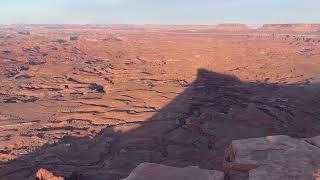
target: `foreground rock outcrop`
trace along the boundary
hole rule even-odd
[[[39,180],[64,180],[64,178],[62,177],[55,176],[53,173],[45,169],[42,168],[38,170],[36,174],[36,179]]]
[[[224,167],[229,171],[240,171],[244,172],[249,171],[249,180],[258,180],[281,179],[297,179],[305,180],[320,179],[320,136],[309,139],[297,139],[282,135],[280,136],[272,136],[260,138],[237,140],[233,141],[226,153]]]
[[[303,180],[320,180],[320,136],[306,139],[298,139],[283,135],[278,136],[271,136],[259,138],[254,138],[238,140],[234,140],[226,151],[225,158],[223,165],[226,175],[222,172],[214,170],[205,170],[191,166],[183,168],[171,167],[158,164],[148,163],[143,163],[131,172],[130,176],[122,180],[148,180],[146,179],[160,180],[164,179],[169,180],[215,180],[219,179],[238,180],[273,180],[277,179],[286,180],[292,179]]]
[[[179,168],[150,163],[142,163],[137,168],[136,167],[128,177],[122,180],[178,180],[223,180],[224,178],[224,173],[219,171],[199,169],[198,167],[191,166],[183,168]]]

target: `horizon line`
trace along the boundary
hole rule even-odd
[[[248,26],[255,25],[287,25],[285,24],[292,25],[320,25],[320,22],[315,23],[313,22],[296,22],[276,23],[251,23],[225,22],[220,22],[222,23],[202,24],[192,23],[188,24],[182,23],[157,23],[19,23],[5,24],[1,24],[0,22],[0,26],[4,25],[5,26],[24,25],[131,25],[144,26],[148,25],[165,26],[205,26],[224,25],[250,25]]]

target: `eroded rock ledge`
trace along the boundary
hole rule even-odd
[[[215,170],[207,170],[192,166],[181,168],[168,166],[152,163],[142,163],[132,171],[128,177],[121,180],[208,180],[279,180],[289,180],[293,179],[298,180],[320,180],[320,136],[306,139],[297,139],[283,135],[271,136],[259,138],[255,138],[238,140],[234,140],[226,151],[225,160],[223,164],[224,172]],[[37,179],[48,180],[58,180],[65,178],[54,176],[51,172],[41,168],[36,175]]]
[[[156,180],[223,180],[224,178],[224,173],[219,171],[199,169],[198,167],[191,166],[183,168],[179,168],[150,163],[143,163],[138,166],[138,167],[134,169],[128,177],[122,180],[151,180],[149,179]]]
[[[224,167],[229,172],[233,170],[237,171],[248,172],[247,180],[258,180],[281,179],[294,179],[309,180],[320,179],[320,136],[308,139],[296,139],[288,136],[281,135],[279,136],[272,136],[260,138],[237,140],[233,141],[229,148],[226,151]],[[239,179],[238,177],[233,179]]]
[[[147,163],[140,164],[129,176],[122,180],[143,180],[151,179],[155,180],[159,179],[176,180],[198,180],[210,180],[231,179],[240,180],[238,179],[251,180],[296,179],[300,180],[316,180],[320,179],[320,136],[307,139],[296,139],[288,136],[281,135],[279,136],[272,136],[257,138],[238,140],[234,140],[226,151],[225,158],[225,162],[222,164],[225,170],[225,174],[219,171],[211,170],[205,170],[194,167],[176,168],[157,164]]]

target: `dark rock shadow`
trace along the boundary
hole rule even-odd
[[[289,85],[252,82],[242,82],[235,77],[200,69],[196,80],[182,93],[150,119],[142,123],[127,123],[106,128],[93,138],[85,138],[65,137],[57,143],[52,145],[45,145],[35,152],[22,156],[14,160],[0,164],[0,179],[34,179],[35,172],[40,168],[45,168],[51,171],[56,175],[63,176],[69,179],[101,179],[116,180],[126,177],[132,169],[142,162],[151,162],[174,166],[185,166],[192,165],[208,169],[221,169],[225,148],[230,144],[230,140],[284,134],[299,138],[315,136],[320,134],[320,87],[316,85],[307,85],[295,84]]]

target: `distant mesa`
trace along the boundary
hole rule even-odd
[[[265,31],[286,31],[303,32],[319,32],[320,30],[320,24],[264,24],[260,29],[260,30]]]
[[[264,24],[261,26],[253,26],[244,24],[234,23],[228,23],[224,24],[219,24],[215,26],[215,30],[220,31],[228,31],[232,32],[247,31],[253,31],[251,30],[257,31],[255,30],[262,32],[305,32],[309,33],[316,32],[320,32],[320,24],[309,24],[305,23],[285,24]]]
[[[124,40],[124,38],[122,37],[110,37],[103,39],[104,41],[111,42],[120,42]]]
[[[244,24],[228,23],[230,24],[218,24],[215,28],[216,30],[227,31],[246,31],[250,29],[248,25]]]

